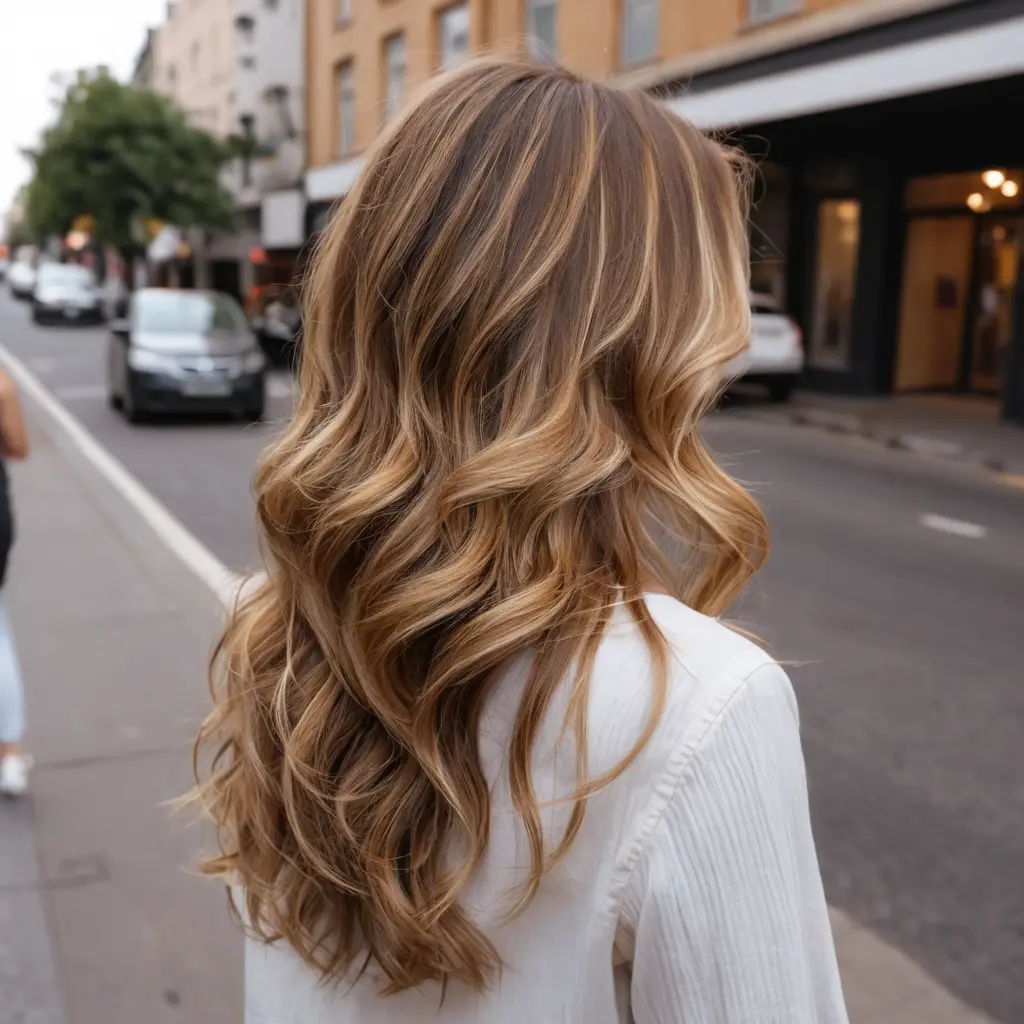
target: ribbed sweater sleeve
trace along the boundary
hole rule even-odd
[[[846,1024],[847,1020],[823,890],[809,820],[807,791],[795,699],[789,680],[778,664],[766,664],[744,680],[710,727],[676,779],[671,796],[634,867],[619,920],[632,948],[630,1000],[635,1024]]]

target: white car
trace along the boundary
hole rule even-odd
[[[753,294],[751,298],[751,332],[750,345],[746,351],[727,365],[726,374],[732,381],[765,385],[773,401],[784,402],[788,400],[805,365],[802,332],[794,320],[780,311],[777,302],[769,295]]]
[[[28,299],[32,296],[36,282],[36,270],[32,263],[27,260],[17,259],[11,264],[7,274],[7,279],[12,297],[19,299]]]
[[[32,299],[32,319],[34,323],[54,322],[101,323],[104,319],[101,298],[91,271],[84,266],[75,264],[45,263],[38,268]]]

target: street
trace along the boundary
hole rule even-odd
[[[772,559],[736,613],[790,670],[800,702],[815,829],[829,902],[912,958],[946,989],[1003,1024],[1024,1021],[1024,685],[1024,494],[972,469],[773,421],[745,402],[714,415],[706,430],[711,445],[766,506],[773,532]],[[267,424],[164,422],[132,428],[105,405],[105,330],[40,327],[29,323],[27,307],[0,295],[0,343],[13,353],[109,452],[224,564],[239,571],[258,564],[249,484],[255,460],[290,408],[290,382],[283,372],[272,376]],[[65,703],[48,709],[49,720],[77,715],[75,692],[69,688]]]

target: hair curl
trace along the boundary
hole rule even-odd
[[[340,979],[365,956],[380,965],[389,992],[451,977],[482,990],[500,966],[494,947],[458,902],[487,847],[491,805],[477,749],[477,726],[495,674],[517,654],[535,653],[508,752],[511,791],[529,839],[533,871],[515,906],[527,905],[548,866],[573,843],[589,795],[613,779],[647,742],[663,704],[667,652],[641,598],[652,579],[701,612],[722,613],[766,555],[766,527],[757,505],[713,462],[696,426],[720,393],[723,366],[747,346],[749,315],[745,188],[738,158],[647,96],[583,81],[560,69],[487,59],[440,77],[380,139],[322,241],[306,297],[306,331],[296,415],[258,467],[255,489],[268,577],[233,609],[210,670],[214,707],[197,740],[197,794],[218,825],[221,854],[203,863],[204,872],[241,881],[250,929],[264,941],[286,940],[325,979]],[[590,666],[616,603],[629,607],[657,660],[659,699],[629,759],[601,777],[588,776],[584,719]],[[579,786],[568,831],[556,845],[545,841],[530,776],[530,752],[549,701],[567,678],[573,686],[568,723],[577,738]],[[676,573],[658,548],[666,530],[684,539],[690,556]]]

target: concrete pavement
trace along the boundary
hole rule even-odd
[[[1019,610],[1024,604],[1024,544],[1021,495],[966,467],[934,464],[859,441],[728,415],[713,420],[708,432],[713,445],[766,503],[775,534],[775,555],[740,612],[784,659],[802,663],[790,669],[800,696],[818,843],[830,902],[842,909],[835,926],[854,1021],[975,1021],[948,988],[1007,1024],[1024,1018],[1024,939],[1021,935],[1019,866],[1024,845],[1024,793],[1014,765],[1024,733],[1020,686]],[[275,428],[243,429],[234,424],[177,424],[132,431],[104,407],[101,384],[103,336],[91,331],[39,331],[26,324],[23,309],[0,303],[0,336],[111,452],[224,562],[241,568],[255,559],[248,480],[256,453]],[[983,528],[980,536],[966,537],[930,528],[921,521],[928,513]]]
[[[786,421],[873,440],[892,448],[905,450],[929,457],[976,464],[998,474],[1017,479],[1019,485],[1024,486],[1024,427],[1001,420],[999,399],[977,396],[927,394],[875,397],[835,395],[799,392],[787,406],[766,408],[762,406],[749,406],[750,414],[762,419]]]
[[[66,434],[28,401],[33,458],[11,470],[19,534],[8,584],[8,602],[25,677],[30,745],[37,761],[29,800],[0,805],[0,1024],[131,1024],[187,1021],[191,1024],[219,1024],[241,1017],[241,942],[225,915],[223,891],[186,873],[199,848],[201,830],[172,819],[165,802],[187,790],[190,780],[190,741],[206,706],[205,663],[220,609],[214,596],[81,454]]]

